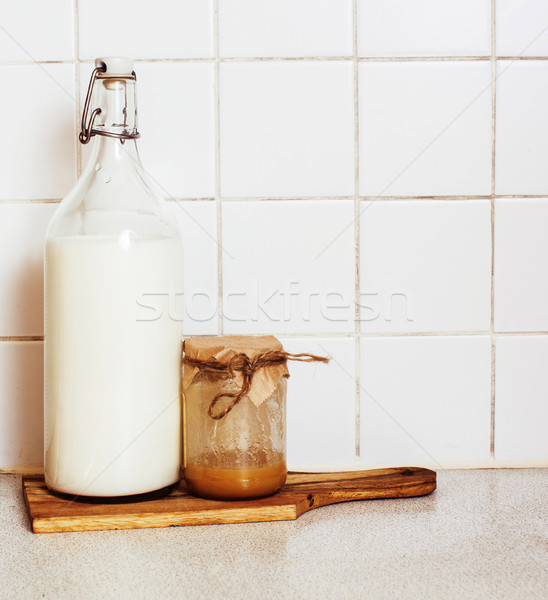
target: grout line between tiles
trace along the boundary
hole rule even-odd
[[[213,57],[193,57],[165,58],[138,57],[140,58],[133,57],[134,63],[209,63],[214,63],[216,57],[212,56]],[[80,59],[81,64],[94,64],[95,59]]]
[[[359,75],[357,21],[357,0],[353,0],[353,77],[354,99],[354,174],[355,178],[354,187],[354,224],[355,258],[355,337],[355,458],[360,460],[361,454],[361,371],[360,340],[359,336],[360,330],[360,241],[360,209],[359,186]]]
[[[20,200],[0,200],[0,205],[5,204],[56,204],[62,201],[59,199],[22,199]]]
[[[476,55],[469,56],[413,56],[357,57],[358,62],[459,62],[482,61],[487,62],[491,60],[491,55],[480,56]],[[219,57],[219,63],[241,62],[294,62],[298,61],[309,62],[316,62],[320,61],[335,62],[353,61],[355,56],[318,56],[254,57]],[[178,58],[136,58],[134,62],[160,62],[183,63],[209,62],[216,61],[215,57],[182,57]],[[499,60],[515,60],[548,61],[548,56],[495,56]],[[94,63],[92,58],[81,61],[87,63]],[[62,63],[71,61],[43,61],[53,63]]]
[[[493,197],[492,193],[487,195],[449,195],[427,196],[359,196],[359,200],[380,202],[394,200],[414,201],[419,200],[475,201],[482,200],[489,200]],[[269,201],[301,201],[350,200],[355,199],[354,195],[337,196],[333,195],[327,195],[325,196],[264,196],[230,197],[222,197],[223,202],[246,202]],[[542,194],[529,195],[525,194],[495,194],[494,198],[548,198],[548,193]]]
[[[25,342],[40,341],[44,341],[44,336],[0,336],[0,342]]]
[[[548,336],[548,331],[530,331],[526,332],[516,331],[508,332],[510,331],[497,332],[489,330],[483,331],[442,331],[410,332],[382,332],[360,333],[360,337],[424,337],[445,336],[449,337],[468,336],[485,336],[490,335],[497,338],[499,337],[534,336]],[[315,336],[320,334],[311,334]]]
[[[525,60],[534,61],[548,61],[548,56],[524,56],[520,55],[518,56],[496,56],[497,60],[520,61],[527,61]]]
[[[548,199],[548,193],[545,194],[495,194],[493,195],[495,199],[500,198],[518,199],[522,198],[527,199]]]
[[[298,56],[276,57],[225,57],[219,58],[219,62],[228,63],[255,62],[296,62],[300,61],[305,62],[336,62],[353,61],[354,57],[352,56]]]
[[[354,56],[295,56],[293,57],[196,57],[162,58],[134,58],[135,63],[212,63],[217,62],[221,63],[240,62],[309,62],[349,62],[354,60]],[[405,56],[383,57],[358,57],[357,61],[361,63],[370,62],[374,63],[383,62],[452,62],[491,61],[493,57],[489,56]],[[40,60],[0,61],[0,67],[26,66],[64,64],[73,64],[74,60],[65,59],[61,60]],[[548,56],[495,56],[496,60],[515,61],[528,61],[539,62],[548,61]],[[93,64],[95,59],[77,59],[76,62],[83,64]]]
[[[528,336],[543,336],[548,335],[548,331],[529,331],[525,332],[517,331],[504,331],[502,332],[494,332],[494,336],[498,338],[499,337],[504,337],[523,336],[527,337]]]
[[[480,331],[443,331],[421,332],[383,332],[361,333],[357,334],[353,332],[291,332],[265,330],[263,331],[253,331],[248,335],[278,335],[282,337],[295,338],[351,338],[358,337],[359,339],[374,338],[400,338],[407,337],[411,338],[430,337],[487,337],[491,336],[490,330]],[[523,337],[548,336],[548,331],[546,332],[498,332],[492,335],[496,337]]]
[[[326,200],[352,200],[356,197],[353,195],[348,195],[346,196],[289,196],[285,197],[279,196],[260,196],[254,197],[250,196],[246,197],[222,197],[222,202],[245,202],[268,201],[298,201],[302,200],[307,201],[313,200],[317,201]]]
[[[0,66],[12,67],[21,66],[27,66],[46,65],[72,64],[76,61],[73,59],[66,59],[62,60],[30,60],[8,61],[0,61]]]
[[[491,346],[491,387],[490,410],[490,456],[494,460],[495,452],[495,376],[496,338],[494,334],[494,320],[495,300],[494,293],[495,275],[494,270],[495,262],[495,247],[494,243],[495,227],[495,191],[496,179],[495,175],[496,165],[496,80],[497,73],[496,48],[496,0],[491,0],[491,65],[492,87],[492,145],[491,168],[491,189],[490,212],[491,257],[490,320]]]
[[[374,337],[439,337],[478,336],[487,336],[491,334],[490,330],[485,330],[483,331],[438,331],[400,332],[372,332],[360,333],[359,336],[363,338]]]
[[[223,266],[222,231],[222,213],[221,190],[220,147],[220,90],[219,61],[219,0],[214,0],[214,61],[215,125],[215,199],[217,211],[217,278],[218,296],[217,300],[218,322],[218,332],[221,336],[224,330],[223,313]]]
[[[166,198],[166,202],[215,202],[217,198],[213,197],[191,197],[193,198],[187,197],[170,197]]]
[[[490,200],[491,195],[478,196],[480,195],[472,196],[446,195],[448,196],[364,196],[360,197],[360,200],[373,202],[396,200],[412,201],[421,200],[432,201],[430,200],[462,201]]]
[[[501,337],[535,337],[544,336],[548,337],[548,331],[522,332],[502,332],[478,331],[414,332],[396,332],[392,333],[382,332],[367,333],[343,332],[303,332],[293,333],[268,330],[254,332],[249,335],[277,335],[281,337],[292,338],[324,338],[343,339],[392,338],[422,338],[427,337],[431,338],[438,337],[483,337],[490,336],[494,339]],[[44,336],[28,336],[24,335],[14,336],[4,336],[0,335],[0,342],[23,341],[43,341]]]
[[[490,434],[490,455],[491,459],[495,460],[495,401],[496,379],[496,337],[491,334],[491,389]]]
[[[213,197],[175,197],[165,198],[169,202],[216,202],[219,198],[223,203],[238,202],[261,202],[272,201],[276,202],[291,201],[330,201],[345,200],[350,201],[355,199],[355,196],[305,196],[283,197],[233,197],[227,198],[215,196]],[[406,196],[389,196],[383,197],[363,196],[359,197],[359,201],[373,201],[377,202],[390,201],[401,201],[410,202],[419,200],[434,201],[478,201],[504,198],[505,199],[548,199],[548,193],[540,195],[521,195],[499,194],[480,196],[418,196],[414,197]],[[41,203],[59,203],[61,198],[47,198],[43,199],[31,198],[25,198],[23,199],[0,199],[0,204]]]
[[[359,57],[358,62],[452,62],[475,61],[488,61],[491,59],[491,55],[480,56],[475,55],[473,56],[419,56],[379,57]]]
[[[290,201],[301,200],[308,201],[312,200],[316,201],[329,200],[354,200],[357,195],[347,196],[330,196],[291,196],[283,197],[275,196],[271,197],[267,196],[255,197],[222,197],[223,202],[244,202],[267,201]],[[492,195],[485,195],[483,196],[357,196],[359,200],[368,201],[376,201],[403,200],[407,201],[420,200],[464,200],[468,201],[475,200],[489,200]]]
[[[261,202],[272,201],[276,202],[293,201],[321,201],[354,200],[355,196],[305,196],[283,197],[233,197],[227,198],[215,196],[213,197],[175,197],[165,198],[169,202],[216,202],[219,198],[223,203],[238,202]],[[389,196],[383,197],[363,196],[359,197],[359,201],[373,201],[377,202],[390,201],[401,201],[410,202],[419,200],[434,201],[476,201],[496,199],[502,198],[507,199],[548,199],[548,193],[546,194],[528,195],[524,194],[518,195],[500,194],[481,196],[418,196],[414,197],[406,196]],[[59,203],[61,198],[47,198],[43,199],[35,198],[25,198],[23,199],[0,199],[0,204],[39,203]]]

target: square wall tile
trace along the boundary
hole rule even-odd
[[[548,136],[548,113],[546,109],[548,102],[548,61],[497,61],[496,155],[496,176],[495,189],[497,194],[524,195],[548,195],[548,147],[546,143]]]
[[[491,74],[489,62],[396,62],[359,64],[360,195],[372,196],[488,195],[491,191],[492,127],[492,111],[490,86]]]
[[[43,466],[43,342],[0,342],[0,410],[2,417],[0,424],[0,467],[5,468],[21,466]]]
[[[179,225],[183,242],[183,264],[184,268],[183,277],[184,311],[183,328],[184,336],[218,334],[218,327],[217,242],[217,214],[215,202],[209,201],[173,201],[168,203]]]
[[[153,6],[147,2],[135,2],[131,0],[78,0],[80,59],[93,59],[104,56],[130,56],[136,58],[203,58],[213,57],[213,0],[156,0]]]
[[[496,0],[496,52],[498,56],[514,57],[519,56],[548,56],[548,5],[545,0]]]
[[[164,193],[176,198],[212,197],[215,193],[215,134],[214,111],[214,76],[212,64],[183,64],[137,63],[136,68],[138,79],[138,93],[139,126],[142,136],[138,143],[144,167],[163,189]]]
[[[365,338],[361,340],[361,457],[365,462],[398,465],[424,464],[445,467],[487,462],[490,455],[491,384],[491,341],[489,336]]]
[[[361,332],[374,332],[488,331],[490,327],[491,293],[491,241],[490,202],[486,200],[455,201],[407,200],[394,201],[361,202],[360,249]]]
[[[73,0],[50,0],[46,3],[42,0],[27,0],[23,2],[13,2],[5,1],[0,3],[0,56],[2,61],[34,61],[72,60],[74,56],[74,25]]]
[[[383,56],[390,57],[423,56],[482,56],[491,54],[491,0],[453,0],[441,2],[434,0],[358,0],[358,48],[359,56]]]
[[[332,468],[351,465],[356,460],[355,455],[355,344],[354,339],[314,338],[281,338],[285,350],[292,353],[308,353],[331,357],[330,364],[289,361],[288,366],[291,376],[288,382],[287,419],[287,448],[289,469],[298,470]]]
[[[525,337],[498,337],[496,349],[495,430],[495,459],[503,461],[532,461],[548,464],[548,372],[546,368],[548,361],[548,336],[533,336]]]
[[[268,0],[219,0],[219,40],[220,54],[224,57],[296,57],[319,56],[353,56],[353,15],[352,0],[279,0],[275,2]]]
[[[221,195],[230,197],[249,196],[352,195],[354,191],[354,136],[353,69],[351,62],[293,62],[223,63],[220,72]]]
[[[43,336],[43,256],[46,231],[57,204],[10,203],[11,204],[0,204],[0,254],[5,258],[0,263],[0,336]]]
[[[2,167],[2,184],[0,188],[0,200],[63,198],[76,181],[76,151],[74,66],[67,64],[34,65],[0,66],[0,76],[3,92],[0,98],[0,113],[7,116],[3,121],[0,139],[0,163]]]
[[[496,199],[495,204],[495,237],[494,316],[495,330],[500,332],[547,331],[548,327],[548,240],[546,233],[546,224],[548,220],[548,198],[540,199],[512,198],[514,199]]]
[[[354,332],[354,273],[353,202],[344,200],[324,201],[293,201],[224,202],[223,211],[223,304],[224,332],[228,334]]]

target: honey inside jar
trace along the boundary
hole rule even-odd
[[[286,464],[282,462],[261,467],[239,468],[220,468],[186,465],[184,476],[190,490],[197,495],[205,498],[226,500],[235,499],[247,499],[265,497],[273,494],[281,488],[285,482],[287,473]]]

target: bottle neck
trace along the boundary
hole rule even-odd
[[[101,109],[95,119],[93,130],[97,135],[110,136],[121,138],[134,138],[138,136],[137,123],[136,82],[134,78],[126,77],[98,77],[94,92],[93,107]]]
[[[137,125],[136,87],[134,78],[126,77],[98,77],[95,86],[92,107],[100,110],[95,119],[92,130],[95,134],[93,138],[93,147],[89,165],[97,171],[103,170],[102,175],[108,178],[111,172],[119,177],[125,172],[141,168],[136,142],[138,134]]]

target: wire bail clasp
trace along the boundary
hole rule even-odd
[[[101,60],[97,59],[95,68],[92,73],[83,110],[81,124],[81,130],[79,134],[79,139],[82,144],[87,144],[93,136],[98,135],[118,139],[123,145],[127,139],[133,140],[138,139],[140,135],[136,127],[136,120],[131,130],[128,130],[127,120],[128,116],[128,95],[126,91],[125,96],[125,105],[122,110],[123,116],[123,123],[114,123],[106,129],[102,125],[94,130],[94,124],[97,116],[102,113],[101,108],[97,107],[90,114],[90,107],[93,95],[93,91],[95,83],[98,77],[102,75],[101,79],[122,80],[131,80],[136,83],[137,78],[134,70],[129,74],[123,73],[118,73]]]
[[[88,114],[94,87],[95,81],[99,73],[106,73],[106,65],[102,63],[93,70],[88,88],[82,116],[81,126],[81,130],[79,134],[79,141],[83,144],[87,144],[95,133],[92,130],[95,119],[101,112],[101,108],[96,108],[92,113],[88,121]]]

